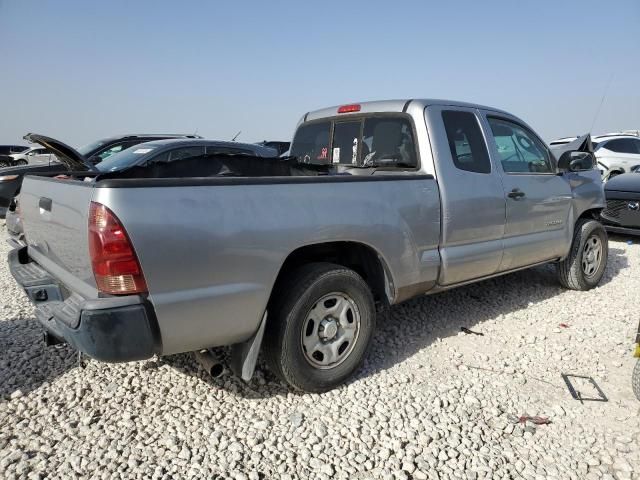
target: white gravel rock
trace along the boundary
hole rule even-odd
[[[556,284],[551,266],[536,268],[441,294],[406,302],[381,315],[369,357],[351,382],[323,395],[298,394],[279,382],[261,363],[250,385],[230,376],[214,380],[205,376],[189,354],[126,364],[106,364],[88,360],[84,369],[78,368],[74,351],[66,346],[45,348],[32,306],[12,279],[4,261],[0,267],[0,478],[90,477],[103,478],[347,479],[513,478],[640,479],[640,406],[631,392],[632,348],[637,325],[640,284],[640,244],[627,245],[625,237],[610,239],[610,264],[601,286],[589,292],[564,291]],[[573,401],[560,374],[593,376],[610,400],[606,403]],[[549,417],[551,424],[537,426],[519,421],[522,415]],[[6,257],[5,230],[0,227],[0,257]],[[463,326],[484,336],[460,333]]]

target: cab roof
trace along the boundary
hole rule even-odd
[[[358,104],[360,108],[357,114],[367,113],[388,112],[406,112],[409,106],[419,105],[425,107],[432,105],[441,105],[482,109],[510,115],[508,112],[495,108],[472,103],[452,100],[436,99],[410,99],[405,99],[385,100],[361,102],[352,102],[347,105]],[[302,121],[306,121],[329,117],[333,117],[337,115],[338,109],[341,105],[338,105],[312,111],[304,115]],[[348,113],[340,115],[350,115]]]

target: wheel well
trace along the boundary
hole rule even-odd
[[[600,220],[600,214],[602,210],[602,208],[595,208],[584,211],[579,218],[576,219],[576,224],[579,220],[583,219],[587,219]]]
[[[369,286],[376,302],[387,305],[391,302],[386,293],[386,274],[383,262],[375,250],[368,246],[357,242],[326,242],[328,243],[317,244],[301,247],[289,254],[281,268],[276,279],[272,292],[276,292],[291,272],[306,264],[320,262],[327,262],[337,264],[351,269],[358,273]]]

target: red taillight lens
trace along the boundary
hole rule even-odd
[[[147,285],[141,268],[125,229],[115,215],[106,206],[92,201],[89,216],[89,248],[93,270],[97,286],[100,291],[110,294],[130,294],[147,292]]]
[[[347,105],[339,106],[338,111],[339,114],[344,113],[349,113],[358,112],[362,109],[360,104],[351,104]]]

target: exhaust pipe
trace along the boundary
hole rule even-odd
[[[221,376],[224,372],[224,366],[217,356],[212,353],[208,350],[202,350],[194,352],[195,358],[209,375],[213,378],[217,378]]]
[[[62,344],[66,343],[65,341],[61,339],[46,331],[43,334],[43,336],[44,342],[46,346],[53,346]]]

